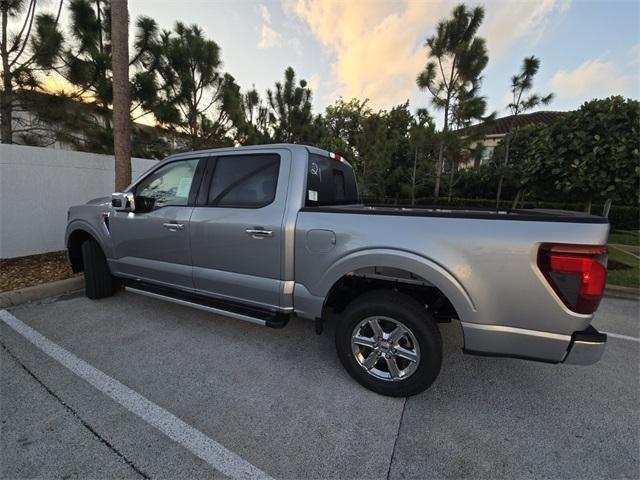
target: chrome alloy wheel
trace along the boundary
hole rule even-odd
[[[359,365],[374,377],[387,381],[397,381],[406,379],[413,374],[419,365],[420,357],[419,345],[414,335],[406,325],[399,321],[389,317],[381,316],[372,316],[364,319],[354,328],[351,338],[351,347],[354,356]]]

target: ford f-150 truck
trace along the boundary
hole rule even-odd
[[[344,158],[313,147],[285,144],[188,152],[171,156],[144,174],[125,191],[69,208],[66,238],[69,260],[75,272],[85,271],[86,295],[93,300],[112,295],[120,285],[132,292],[272,327],[282,327],[293,316],[311,320],[320,334],[328,309],[336,313],[335,339],[338,356],[349,374],[364,386],[385,395],[406,396],[422,392],[434,382],[441,368],[442,344],[438,322],[460,321],[466,353],[516,357],[555,363],[590,364],[600,360],[607,337],[589,325],[603,295],[606,278],[608,219],[574,212],[542,210],[488,210],[360,205],[354,171]]]

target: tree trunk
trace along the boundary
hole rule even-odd
[[[2,22],[2,49],[0,53],[2,58],[3,80],[3,89],[0,93],[0,116],[1,128],[0,141],[4,144],[13,143],[12,132],[12,114],[13,98],[12,81],[12,77],[9,65],[9,57],[7,41],[8,39],[7,29],[8,25],[8,5],[4,1],[1,8]]]
[[[129,63],[128,46],[128,0],[113,0],[112,5],[112,19],[111,23],[112,45],[113,95],[114,152],[115,156],[115,187],[117,191],[123,191],[131,182],[131,130],[130,107],[130,88],[128,70]]]
[[[612,199],[610,198],[608,198],[605,203],[603,210],[602,216],[605,217],[609,217],[610,210],[612,203]]]
[[[503,180],[503,175],[501,174],[499,178],[498,186],[497,188],[496,205],[496,209],[499,209],[499,206],[502,188]]]
[[[499,179],[497,194],[496,199],[496,209],[499,209],[499,207],[501,196],[503,182],[505,174],[501,173]],[[503,167],[507,166],[509,160],[510,140],[510,134],[507,135],[505,146],[505,157]]]
[[[591,214],[592,205],[592,201],[590,200],[589,199],[585,207],[585,213],[590,214]]]
[[[457,168],[457,164],[452,159],[451,164],[451,166],[449,178],[448,199],[448,204],[451,204],[453,191],[454,179],[455,169]]]
[[[411,206],[415,206],[415,200],[416,180],[416,173],[417,165],[418,153],[418,149],[416,146],[415,150],[413,166],[411,180]]]
[[[434,191],[434,198],[437,202],[439,195],[441,179],[442,170],[443,166],[444,148],[444,140],[445,139],[441,140],[436,168],[436,177]]]
[[[439,151],[437,164],[436,179],[434,191],[434,199],[436,204],[439,196],[441,181],[442,172],[444,164],[445,137],[448,130],[448,123],[449,119],[448,117],[449,111],[450,93],[447,96],[444,112],[444,118],[442,136]]]
[[[516,209],[522,195],[522,189],[519,189],[515,198],[512,204],[511,209]]]

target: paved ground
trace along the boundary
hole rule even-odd
[[[556,366],[513,360],[464,356],[460,351],[462,340],[457,323],[442,325],[446,356],[437,384],[422,395],[405,400],[382,397],[361,388],[346,375],[335,355],[331,327],[320,337],[314,336],[312,323],[294,320],[283,330],[268,329],[121,292],[112,298],[93,303],[78,295],[51,302],[12,308],[13,316],[81,360],[75,374],[0,321],[1,399],[0,477],[5,478],[222,478],[221,457],[210,454],[223,450],[274,478],[593,478],[640,477],[640,342],[611,337],[603,361],[591,367]],[[605,299],[594,324],[600,329],[634,338],[640,337],[637,301]],[[138,399],[133,403],[160,422],[157,429],[125,407],[128,399],[113,401],[124,391]],[[106,395],[78,375],[94,375],[95,369],[114,382]],[[176,421],[192,430],[175,441],[166,435],[176,431]],[[199,456],[192,453],[204,443],[211,448]]]

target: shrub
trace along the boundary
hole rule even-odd
[[[594,100],[585,103],[576,111],[568,113],[552,124],[538,131],[530,131],[533,135],[528,138],[528,151],[522,164],[522,184],[526,190],[539,198],[549,198],[551,187],[560,198],[573,199],[585,202],[611,199],[615,202],[630,205],[637,205],[639,200],[640,178],[640,102],[618,96]]]

